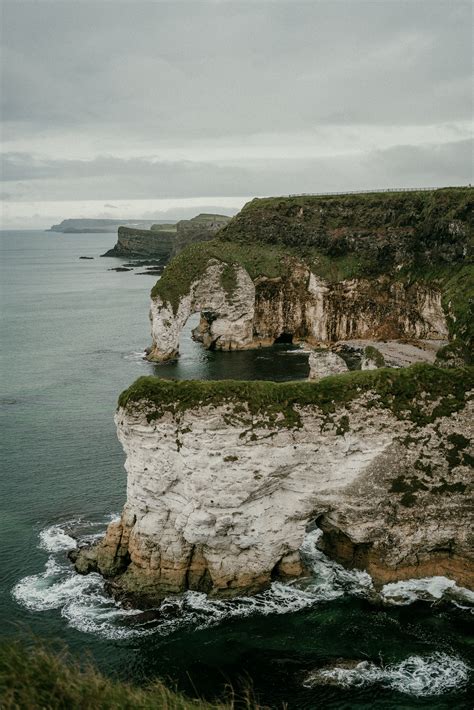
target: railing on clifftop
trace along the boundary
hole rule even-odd
[[[319,196],[343,195],[354,194],[388,193],[395,192],[405,192],[412,191],[416,192],[421,191],[432,191],[444,189],[472,188],[472,184],[467,184],[469,185],[437,187],[413,187],[391,188],[383,188],[359,190],[334,191],[310,193],[293,193],[288,195],[288,197]]]

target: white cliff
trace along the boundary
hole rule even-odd
[[[449,390],[442,397],[435,391],[416,395],[415,410],[397,411],[387,388],[399,393],[409,371],[384,372],[383,387],[368,387],[364,378],[379,377],[378,373],[360,373],[354,390],[353,375],[342,375],[341,385],[319,383],[294,384],[301,396],[288,413],[277,408],[293,393],[292,386],[268,383],[271,393],[245,382],[207,405],[213,383],[165,383],[154,379],[152,400],[146,393],[119,408],[116,417],[118,435],[127,457],[127,500],[120,522],[110,524],[105,540],[94,550],[85,551],[76,564],[80,572],[96,568],[113,579],[114,591],[155,602],[167,594],[191,588],[223,595],[261,589],[275,576],[297,576],[303,573],[298,553],[308,526],[316,523],[323,529],[325,549],[336,559],[368,570],[379,583],[430,574],[445,574],[463,585],[473,586],[474,561],[470,496],[472,481],[469,452],[473,431],[472,404],[463,399],[451,408]],[[252,387],[254,398],[271,396],[267,410],[257,411],[248,397]],[[169,391],[176,386],[176,400],[170,402]],[[459,397],[459,382],[453,390]],[[428,375],[436,378],[435,367]]]
[[[446,340],[448,336],[448,327],[441,301],[441,292],[437,289],[419,284],[406,285],[383,276],[372,279],[354,279],[330,282],[314,275],[301,261],[291,258],[286,277],[270,278],[262,275],[252,279],[247,270],[238,264],[229,265],[212,257],[203,273],[191,283],[176,303],[172,304],[158,295],[152,298],[150,312],[152,328],[152,345],[148,356],[150,360],[161,361],[175,357],[179,351],[179,337],[189,316],[193,313],[201,312],[201,324],[195,335],[208,348],[228,350],[267,346],[282,338],[295,342],[305,341],[311,344],[331,344],[341,340],[356,339],[390,339],[405,338]],[[233,268],[235,275],[235,286],[230,293],[222,285],[223,270]]]
[[[149,358],[155,360],[165,360],[175,357],[178,352],[180,334],[190,315],[201,312],[201,326],[197,335],[206,347],[213,347],[224,350],[241,349],[247,347],[252,341],[252,328],[255,304],[255,287],[247,272],[243,268],[236,266],[235,271],[236,284],[231,295],[226,292],[221,279],[225,263],[211,259],[202,277],[192,283],[188,293],[180,299],[175,313],[170,303],[164,302],[159,296],[151,301],[150,314],[153,344]]]

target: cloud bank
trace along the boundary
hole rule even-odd
[[[471,181],[472,58],[471,39],[472,4],[464,1],[406,0],[379,2],[372,0],[191,1],[167,2],[132,1],[4,0],[2,7],[2,191],[5,225],[36,224],[50,217],[71,216],[55,210],[74,202],[88,211],[97,205],[116,214],[117,202],[175,200],[173,209],[180,210],[180,200],[199,198],[203,207],[219,204],[233,211],[250,196],[385,187],[465,184]]]

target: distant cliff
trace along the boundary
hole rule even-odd
[[[102,256],[148,257],[161,258],[167,260],[171,257],[174,247],[176,233],[174,229],[154,231],[132,228],[122,226],[118,228],[118,237],[116,245]]]
[[[54,225],[47,231],[51,231],[63,233],[115,233],[120,225],[128,225],[132,227],[147,229],[153,224],[153,221],[147,220],[119,219],[65,219],[60,224]]]
[[[102,256],[135,256],[168,259],[176,255],[189,245],[194,243],[213,239],[218,231],[231,219],[227,216],[210,214],[201,214],[189,220],[182,220],[175,224],[163,224],[153,223],[150,230],[145,230],[126,227],[120,227],[118,231],[118,239],[116,245]]]

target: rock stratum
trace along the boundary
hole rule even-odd
[[[474,229],[472,188],[449,188],[430,191],[254,199],[220,231],[214,240],[190,245],[173,259],[151,293],[152,343],[148,358],[157,361],[172,359],[179,353],[179,336],[189,316],[199,311],[202,320],[194,335],[205,347],[226,350],[266,346],[280,340],[330,344],[343,340],[456,339],[472,348],[474,287],[472,251]]]
[[[474,588],[472,444],[474,369],[442,369],[425,363],[406,368],[353,372],[315,382],[286,383],[258,382],[172,382],[144,376],[121,395],[116,420],[118,435],[126,454],[127,500],[120,520],[110,524],[104,539],[97,546],[79,551],[75,563],[79,572],[98,571],[108,578],[114,595],[152,606],[168,595],[191,589],[224,596],[259,591],[276,578],[298,577],[304,573],[299,551],[306,531],[316,525],[323,530],[322,547],[329,555],[346,565],[367,570],[377,583],[431,575],[446,575],[461,585]]]
[[[113,248],[106,252],[103,256],[138,257],[160,258],[166,261],[175,256],[188,246],[197,242],[208,241],[215,237],[216,233],[229,221],[229,217],[221,215],[203,213],[189,220],[184,220],[171,224],[152,224],[150,229],[139,229],[129,226],[119,226],[117,242]]]

